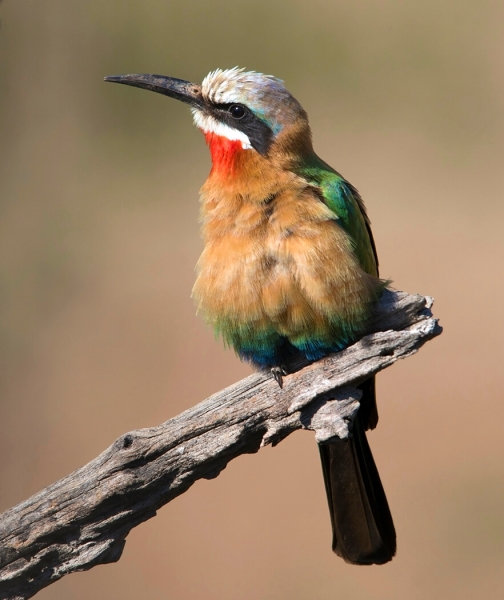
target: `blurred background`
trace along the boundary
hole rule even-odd
[[[381,0],[253,0],[249,2],[166,0],[119,1],[3,0],[0,15],[0,510],[5,510],[92,459],[127,430],[156,425],[250,373],[231,351],[225,351],[195,312],[190,294],[201,244],[198,232],[198,191],[210,168],[208,151],[185,106],[162,96],[102,82],[105,74],[155,72],[199,82],[209,70],[237,65],[280,76],[309,113],[317,152],[361,190],[371,216],[383,276],[392,278],[397,289],[431,295],[445,333],[414,356],[378,376],[381,423],[370,437],[398,530],[398,555],[388,566],[364,568],[348,566],[332,554],[330,526],[317,449],[311,433],[296,433],[276,447],[234,460],[216,480],[200,482],[130,534],[121,561],[65,578],[39,594],[40,599],[136,598],[193,600],[364,599],[388,600],[501,598],[504,587],[504,452],[501,348],[503,336],[503,174],[504,126],[503,39],[504,5],[496,0]]]

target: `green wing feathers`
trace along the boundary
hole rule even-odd
[[[320,190],[324,202],[333,213],[338,224],[347,232],[352,242],[355,254],[363,270],[373,275],[378,275],[378,259],[369,220],[364,203],[358,191],[338,173],[316,156],[314,163],[303,169],[301,175]]]

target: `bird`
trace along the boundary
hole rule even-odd
[[[315,154],[307,113],[279,78],[236,67],[211,71],[200,85],[172,77],[152,74],[109,75],[105,81],[128,85],[160,93],[189,105],[195,124],[203,133],[212,158],[212,169],[200,192],[201,206],[201,226],[204,248],[196,266],[197,275],[192,294],[199,311],[226,345],[233,348],[241,359],[264,371],[270,371],[281,386],[295,357],[311,362],[343,349],[362,337],[387,282],[379,278],[377,253],[366,208],[356,188]],[[333,438],[319,447],[333,533],[332,550],[349,564],[364,565],[388,563],[396,553],[396,532],[387,500],[365,433],[376,426],[378,420],[374,377],[359,385],[363,396],[348,439]]]

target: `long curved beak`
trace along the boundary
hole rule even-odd
[[[104,81],[118,83],[132,86],[152,91],[163,94],[193,106],[201,107],[204,104],[201,92],[201,86],[190,82],[170,77],[152,74],[129,74],[125,75],[117,75],[104,77]]]

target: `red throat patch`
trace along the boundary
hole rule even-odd
[[[239,166],[244,152],[241,141],[237,140],[230,140],[223,136],[219,136],[212,132],[204,132],[206,142],[210,149],[212,160],[212,173],[217,173],[221,176],[233,174]]]

